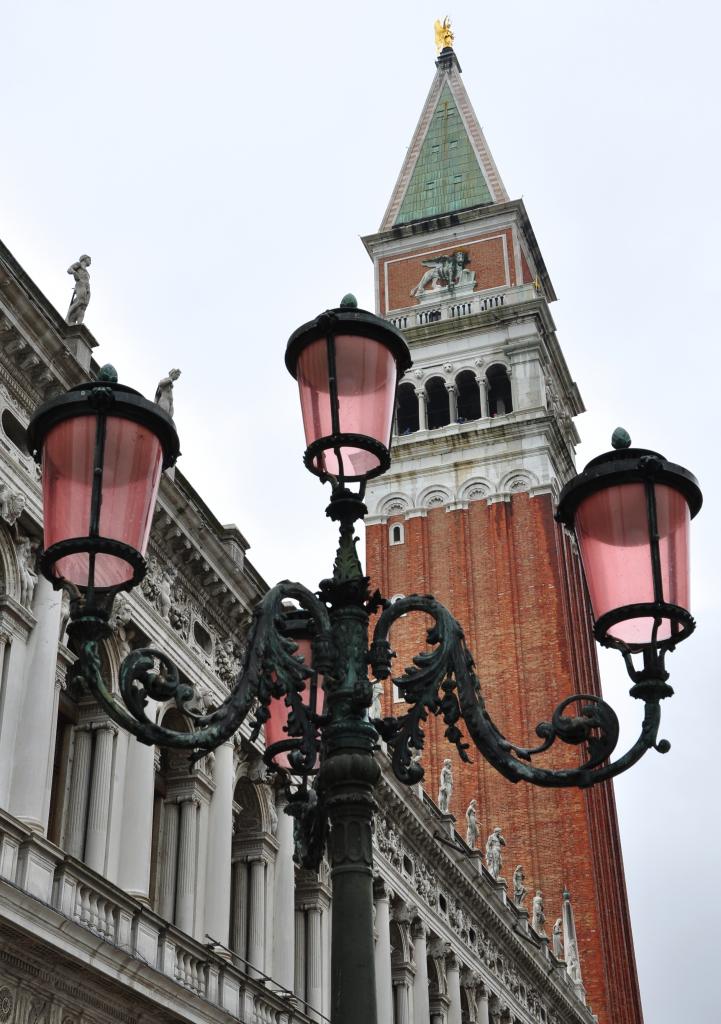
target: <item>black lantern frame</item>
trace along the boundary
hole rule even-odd
[[[288,342],[285,355],[286,368],[296,380],[299,356],[308,345],[325,337],[328,372],[328,396],[331,418],[331,434],[314,440],[306,449],[303,462],[309,471],[323,479],[330,477],[321,464],[322,454],[330,449],[334,452],[341,470],[337,479],[342,486],[346,482],[363,482],[383,474],[390,466],[390,448],[394,417],[392,416],[388,441],[386,445],[367,435],[341,431],[337,377],[336,336],[347,335],[378,341],[392,353],[396,364],[396,377],[393,405],[395,411],[399,381],[412,364],[410,352],[403,336],[393,325],[367,310],[355,308],[355,298],[349,295],[339,307],[326,311],[294,331]],[[365,474],[344,473],[341,450],[344,446],[365,450],[378,459],[378,466]]]

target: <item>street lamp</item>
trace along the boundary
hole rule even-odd
[[[68,586],[73,594],[69,632],[79,653],[78,671],[109,716],[145,743],[188,748],[194,761],[230,738],[250,712],[254,739],[266,725],[266,763],[284,775],[290,796],[287,811],[295,817],[296,860],[306,867],[316,867],[327,850],[332,877],[331,1021],[335,1024],[372,1024],[376,1021],[372,913],[372,823],[380,769],[374,755],[380,735],[389,744],[394,772],[406,784],[418,783],[424,774],[415,756],[424,746],[423,725],[429,714],[443,716],[446,737],[468,761],[460,720],[477,749],[505,778],[547,786],[588,786],[624,771],[652,747],[664,753],[669,745],[658,737],[661,698],[671,695],[664,655],[694,629],[688,609],[688,521],[701,507],[701,492],[691,474],[654,453],[631,448],[623,430],[614,435],[615,451],[596,459],[563,489],[556,518],[576,533],[593,605],[597,640],[621,650],[633,682],[632,695],[644,701],[645,711],[640,737],[625,755],[610,761],[618,740],[618,721],[612,708],[596,695],[569,696],[536,731],[542,743],[530,749],[506,741],[488,715],[461,626],[433,596],[410,595],[390,604],[370,588],[357,556],[353,525],[367,514],[363,499],[366,481],[388,469],[391,429],[398,379],[412,361],[400,332],[346,296],[339,308],[324,313],[292,334],[285,362],[298,382],[307,443],[304,461],[309,470],[332,485],[327,515],[339,524],[340,538],[332,577],[321,581],[317,594],[288,580],[272,588],[256,606],[241,670],[225,702],[205,715],[189,710],[195,695],[164,652],[149,648],[133,650],[119,666],[119,702],[102,676],[100,642],[111,634],[108,619],[114,594],[137,584],[145,574],[144,552],[161,469],[173,463],[179,448],[171,419],[135,393],[118,385],[112,367],[101,370],[100,379],[41,405],[28,429],[31,448],[44,467],[45,545],[41,569],[55,587]],[[393,655],[388,638],[392,623],[410,611],[430,615],[429,646],[394,683],[409,707],[401,717],[368,720],[373,694],[368,665],[377,679],[389,678]],[[581,765],[556,771],[532,765],[533,758],[557,741],[585,748]],[[173,700],[193,725],[187,733],[158,725],[144,713],[148,700]],[[370,615],[379,615],[369,644]],[[635,669],[632,658],[640,652],[644,667]]]

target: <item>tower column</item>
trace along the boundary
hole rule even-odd
[[[488,418],[489,414],[488,397],[488,385],[485,376],[476,376],[476,381],[479,387],[480,406],[481,418]]]
[[[445,385],[448,395],[449,407],[450,423],[454,423],[458,420],[457,397],[457,389],[455,383],[446,383]]]
[[[418,401],[419,430],[424,431],[428,429],[427,424],[427,398],[425,389],[418,389],[415,391]]]

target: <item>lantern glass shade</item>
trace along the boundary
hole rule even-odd
[[[99,419],[93,415],[79,415],[62,420],[50,429],[44,439],[42,450],[42,466],[44,513],[44,545],[46,550],[60,542],[93,536],[125,545],[145,555],[163,464],[163,452],[159,438],[147,427],[126,418],[111,415],[104,418],[105,430],[104,442],[98,441]],[[105,552],[91,553],[82,551],[57,558],[53,566],[54,575],[79,587],[116,588],[126,586],[133,577],[133,566],[122,556]],[[103,444],[99,491],[97,485],[96,446]]]
[[[360,336],[339,334],[329,343],[325,337],[317,339],[303,348],[298,357],[297,376],[307,446],[333,435],[355,435],[355,439],[370,438],[388,450],[393,418],[397,373],[396,359],[393,352],[381,342]],[[362,480],[382,470],[381,459],[377,452],[352,443],[324,448],[312,456],[312,467],[316,473],[328,473],[349,480]],[[333,346],[335,367],[334,383],[337,389],[337,409],[333,409],[332,389],[333,375],[329,366],[329,344]]]
[[[676,621],[663,606],[670,605],[689,611],[689,535],[690,513],[688,501],[679,490],[662,483],[629,482],[597,490],[581,501],[575,513],[575,528],[595,619],[615,610],[635,605],[657,605],[659,614],[635,614],[629,607],[629,616],[608,627],[608,636],[636,649],[652,643],[672,640],[679,627]],[[652,487],[655,498],[655,514],[658,539],[658,556],[655,570],[647,488]],[[661,620],[654,637],[654,628],[657,616]]]
[[[269,709],[270,716],[265,723],[265,737],[266,747],[290,739],[286,730],[290,709],[283,698],[272,699]],[[297,638],[293,639],[297,646],[296,657],[301,656],[306,666],[312,666],[312,643],[309,637]],[[279,766],[292,771],[289,759],[289,752],[281,751],[274,756],[275,763]],[[309,677],[306,681],[306,688],[301,695],[301,699],[308,700],[310,681]],[[318,676],[317,687],[322,686],[322,678]],[[320,765],[317,758],[316,769]],[[311,707],[311,711],[315,712],[315,707]]]

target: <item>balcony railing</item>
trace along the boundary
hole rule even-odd
[[[538,293],[533,285],[523,285],[518,287],[500,290],[498,292],[473,294],[456,301],[449,299],[431,304],[425,303],[402,310],[396,310],[386,318],[400,330],[427,325],[431,323],[473,315],[539,298]]]

